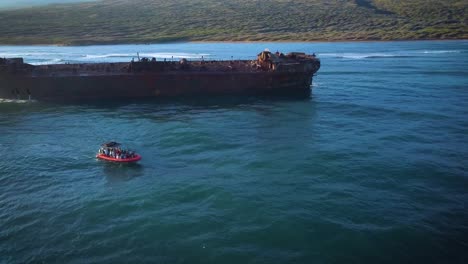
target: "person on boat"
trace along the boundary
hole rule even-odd
[[[105,144],[99,148],[98,152],[99,154],[110,158],[119,159],[124,159],[135,158],[136,156],[134,152],[126,149],[121,148],[118,144],[119,143],[112,142],[108,142],[110,143]]]
[[[98,151],[98,155],[97,158],[113,161],[118,162],[136,162],[140,160],[141,159],[140,155],[137,154],[133,151],[128,149],[122,148],[120,144],[115,142],[107,142],[109,143],[102,144]]]

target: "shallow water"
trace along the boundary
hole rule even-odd
[[[0,104],[0,263],[277,263],[466,263],[468,259],[468,171],[468,41],[422,41],[418,42],[197,44],[131,45],[76,47],[20,47],[0,46],[0,56],[24,56],[27,62],[38,64],[56,62],[128,61],[137,54],[162,58],[249,59],[265,48],[272,50],[314,52],[322,59],[322,67],[314,79],[312,95],[307,99],[237,98],[184,99],[168,101],[97,103],[69,105],[4,101]],[[137,150],[144,157],[139,164],[126,166],[97,161],[94,157],[100,143],[115,139]]]

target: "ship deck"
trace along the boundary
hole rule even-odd
[[[140,73],[182,72],[260,72],[265,71],[255,66],[255,61],[247,60],[237,60],[233,61],[192,61],[185,65],[175,62],[166,61],[125,63],[94,63],[72,64],[61,64],[39,65],[34,67],[32,71],[33,76],[65,76],[76,75],[80,76],[101,75],[120,75]]]

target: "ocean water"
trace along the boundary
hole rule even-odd
[[[32,64],[110,61],[129,61],[137,55],[161,58],[249,59],[265,48],[272,50],[315,52],[322,61],[322,67],[314,79],[311,97],[302,99],[242,97],[133,102],[107,102],[69,105],[20,101],[0,101],[0,263],[468,263],[468,41],[418,41],[413,42],[307,43],[197,43],[71,47],[37,46],[0,46],[0,57],[22,56]],[[139,164],[125,166],[96,160],[95,155],[100,143],[116,139],[144,156]]]

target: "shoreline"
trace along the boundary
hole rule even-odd
[[[368,42],[400,42],[423,41],[468,41],[468,38],[466,38],[461,39],[406,39],[384,40],[322,40],[300,41],[189,41],[184,43],[340,43],[353,42],[357,43]],[[160,43],[152,43],[155,44],[162,44]]]
[[[194,43],[197,44],[214,44],[218,43],[223,44],[223,43],[242,44],[269,43],[335,43],[363,43],[367,42],[369,43],[392,42],[413,42],[422,41],[420,42],[429,41],[468,41],[468,38],[462,38],[460,39],[406,39],[384,40],[322,40],[300,41],[293,41],[295,40],[287,41],[223,41],[190,41],[156,42],[143,43],[139,42],[131,43],[126,42],[104,43],[77,44],[11,44],[4,44],[0,43],[0,47],[13,46],[38,46],[61,47],[74,47],[97,46],[103,46],[126,45],[147,45],[170,44]]]

